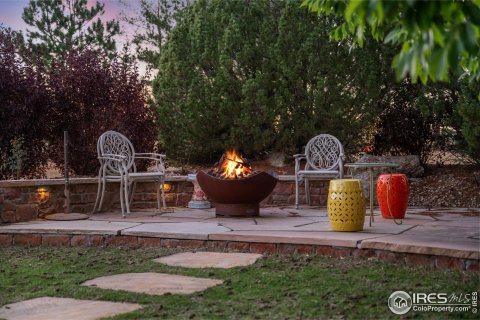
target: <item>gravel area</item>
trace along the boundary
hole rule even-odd
[[[480,208],[480,169],[469,166],[455,166],[433,167],[427,167],[425,176],[423,178],[411,179],[410,184],[411,189],[410,194],[409,205],[414,206],[443,207]]]

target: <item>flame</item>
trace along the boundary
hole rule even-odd
[[[252,171],[249,164],[245,162],[241,156],[237,154],[235,150],[226,150],[225,153],[226,156],[221,165],[220,177],[226,179],[236,179],[241,178],[247,176],[252,173]]]

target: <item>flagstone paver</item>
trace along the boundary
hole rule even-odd
[[[211,234],[209,239],[214,240],[243,241],[263,243],[279,243],[300,244],[323,245],[356,248],[358,242],[367,239],[381,236],[382,235],[357,232],[331,232],[283,231],[232,231],[227,233]]]
[[[137,226],[140,224],[138,223],[122,222],[98,221],[86,220],[64,221],[50,221],[52,220],[44,221],[39,220],[28,222],[5,225],[0,227],[0,233],[38,233],[36,232],[49,233],[92,234],[104,234],[113,235],[118,234],[121,230]]]
[[[217,223],[199,222],[185,222],[183,223],[156,223],[142,224],[132,228],[122,231],[123,235],[152,237],[175,238],[181,237],[183,239],[190,239],[207,240],[210,233],[219,233],[229,231],[229,229],[218,225]]]
[[[332,230],[328,224],[319,224],[318,222],[303,218],[293,217],[283,217],[285,218],[269,219],[256,218],[255,220],[233,221],[222,220],[221,225],[231,230],[236,231],[258,231],[280,231],[305,230],[328,231]],[[310,225],[315,224],[314,227]]]
[[[177,217],[182,218],[189,217],[197,219],[201,218],[206,219],[210,218],[215,217],[215,213],[214,209],[206,209],[198,210],[200,209],[181,208],[181,210],[176,210],[173,212],[162,214],[162,216],[167,217]]]
[[[64,320],[68,319],[81,320],[90,320],[113,316],[134,311],[143,308],[138,304],[114,302],[86,300],[80,300],[68,298],[42,297],[11,304],[0,307],[0,319],[13,320]]]
[[[152,213],[141,215],[130,215],[124,218],[118,214],[108,214],[94,215],[90,217],[90,220],[99,221],[113,221],[120,222],[143,223],[168,223],[191,222],[202,222],[206,220],[205,218],[198,218],[200,219],[189,217],[167,217]]]
[[[365,219],[364,228],[360,233],[375,235],[379,235],[383,234],[385,235],[392,234],[390,235],[400,234],[409,230],[415,227],[415,224],[412,224],[410,220],[404,220],[402,224],[398,225],[391,220],[387,220],[380,218],[376,217],[374,223],[370,227],[368,218]]]
[[[214,286],[221,284],[222,280],[175,275],[159,273],[127,273],[101,277],[84,282],[83,285],[115,290],[121,290],[152,295],[162,295],[167,293],[176,294],[190,294],[198,291],[202,291]]]
[[[324,207],[302,207],[302,206],[297,209],[293,207],[283,207],[282,206],[281,211],[289,215],[297,215],[305,217],[318,217],[320,216],[324,217],[328,217],[327,212]]]
[[[455,231],[454,229],[434,230],[423,229],[419,226],[399,235],[389,236],[367,239],[361,242],[360,247],[363,249],[378,249],[396,252],[401,252],[452,257],[468,259],[480,259],[480,240],[475,238],[476,233],[474,232],[475,228],[471,228],[469,233],[466,229]]]
[[[168,222],[191,222],[195,221],[199,222],[216,217],[215,216],[214,212],[210,212],[200,213],[194,209],[186,208],[172,208],[173,212],[159,212],[158,209],[142,209],[142,211],[138,211],[132,212],[124,218],[120,213],[108,212],[96,213],[90,216],[90,220],[103,221],[135,222],[146,223],[159,222],[163,223]]]
[[[232,221],[222,220],[221,225],[233,231],[308,231],[329,232],[333,232],[327,217],[325,221],[313,221],[309,219],[295,217],[285,218],[281,219],[270,219],[272,220],[258,218],[250,221],[246,220],[242,221]],[[368,218],[365,220],[363,233],[380,234],[399,234],[415,226],[414,224],[410,224],[411,220],[406,220],[400,225],[396,225],[392,220],[385,220],[380,217],[375,217],[376,221],[373,226],[369,226]]]
[[[188,268],[230,268],[250,265],[256,262],[256,261],[263,256],[261,254],[243,253],[234,253],[212,252],[183,252],[155,259],[154,261],[171,266],[178,266]]]
[[[427,225],[418,225],[404,233],[407,234],[412,234],[427,235],[432,237],[434,236],[439,238],[438,241],[442,242],[445,240],[449,241],[453,238],[466,238],[480,234],[480,225],[468,225],[456,226],[455,228],[451,228],[449,225],[432,223]]]

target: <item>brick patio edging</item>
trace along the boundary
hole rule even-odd
[[[429,268],[480,272],[480,260],[475,260],[441,256],[394,252],[375,249],[362,249],[346,247],[301,244],[269,243],[257,243],[230,241],[202,240],[180,239],[134,236],[89,234],[85,235],[71,234],[53,234],[29,233],[27,234],[0,234],[0,246],[6,247],[15,245],[22,246],[60,246],[71,247],[84,246],[88,247],[103,246],[155,247],[190,249],[203,249],[254,253],[287,255],[291,254],[328,256],[337,258],[348,257],[367,259],[375,259],[391,263],[410,266],[423,266]]]

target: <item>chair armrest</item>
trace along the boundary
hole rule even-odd
[[[295,159],[295,175],[297,175],[297,174],[300,169],[300,164],[301,160],[306,159],[306,155],[304,154],[296,154],[293,156]]]
[[[164,160],[166,156],[164,154],[152,153],[136,153],[134,159],[143,159],[155,161],[155,165],[158,173],[159,172],[165,174],[165,165]]]

